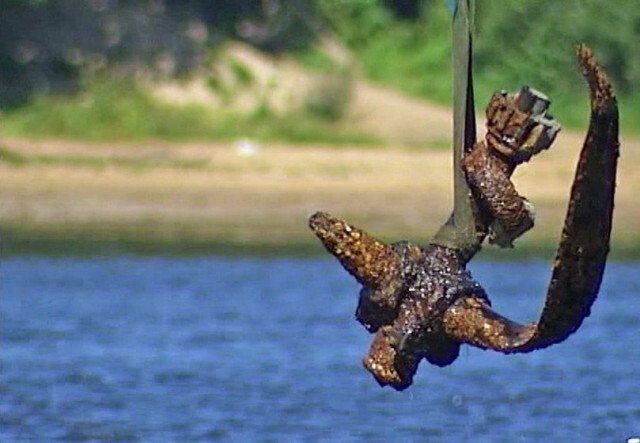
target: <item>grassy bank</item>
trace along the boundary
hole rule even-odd
[[[113,224],[109,226],[65,225],[28,227],[3,223],[0,227],[0,248],[3,257],[27,255],[94,257],[120,255],[147,256],[205,256],[210,255],[268,257],[280,256],[295,257],[327,257],[326,252],[310,231],[303,236],[262,238],[227,238],[202,234],[198,229],[182,226],[178,235],[175,224],[156,231],[139,226]],[[519,240],[515,248],[507,250],[485,245],[476,259],[502,261],[532,259],[552,260],[557,247],[556,240],[534,235]],[[640,238],[620,239],[613,240],[609,257],[614,260],[640,260]],[[402,239],[424,245],[429,238],[406,238]],[[387,236],[381,236],[387,241],[392,242],[400,239]]]
[[[232,239],[226,240],[222,237],[205,235],[199,229],[186,226],[176,229],[176,224],[169,224],[157,230],[149,230],[148,226],[122,225],[115,223],[109,226],[103,224],[99,226],[82,224],[74,225],[52,225],[26,226],[9,223],[0,225],[0,248],[3,256],[20,255],[79,256],[101,256],[118,255],[155,256],[159,255],[178,256],[196,256],[213,255],[236,256],[292,256],[303,257],[317,255],[321,252],[320,246],[306,239]]]
[[[372,145],[380,142],[375,137],[354,131],[338,123],[327,121],[304,112],[276,113],[267,106],[258,106],[244,113],[233,110],[216,109],[200,104],[173,104],[160,102],[129,78],[99,76],[90,80],[83,91],[71,95],[57,96],[38,95],[22,106],[5,110],[0,115],[3,136],[37,139],[55,138],[96,142],[126,142],[146,140],[176,141],[253,139],[260,141],[279,141],[304,144],[317,143],[340,145],[348,144]]]

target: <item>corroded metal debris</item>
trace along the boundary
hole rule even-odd
[[[397,389],[403,389],[411,384],[419,362],[423,358],[436,365],[444,366],[453,362],[458,356],[460,342],[449,337],[443,330],[442,316],[457,300],[466,295],[476,295],[489,304],[480,285],[473,280],[456,250],[436,245],[429,245],[424,248],[405,242],[384,246],[384,253],[380,254],[382,244],[362,231],[324,213],[318,212],[311,217],[310,226],[326,247],[362,285],[356,316],[357,320],[369,331],[375,334],[370,350],[364,360],[365,366],[382,385],[388,384]],[[382,258],[382,265],[376,269],[385,269],[385,276],[376,273],[376,278],[368,278],[372,273],[371,258],[375,255]],[[373,245],[372,252],[364,245]]]
[[[539,322],[523,326],[512,322],[491,311],[489,307],[480,302],[474,305],[461,300],[444,315],[447,333],[461,341],[483,348],[493,349],[507,353],[528,352],[561,342],[578,329],[590,312],[599,290],[609,249],[614,200],[617,165],[619,151],[617,102],[608,78],[597,62],[591,50],[585,45],[579,45],[577,51],[578,60],[590,90],[591,106],[590,126],[579,159],[570,196],[569,203],[544,307]]]
[[[609,246],[618,151],[618,114],[616,100],[606,76],[587,47],[580,44],[577,55],[591,94],[591,119],[588,133],[579,159],[564,227],[544,308],[538,322],[525,325],[518,324],[493,311],[487,294],[465,267],[471,255],[468,251],[432,243],[424,247],[405,242],[388,245],[343,221],[322,212],[314,213],[308,224],[327,249],[362,286],[356,311],[356,319],[375,336],[363,363],[379,383],[400,390],[410,385],[422,359],[439,366],[449,365],[456,359],[462,343],[507,353],[533,351],[564,340],[578,328],[587,316],[599,290]],[[518,94],[497,93],[491,98],[487,111],[487,134],[484,141],[476,143],[463,160],[463,168],[475,202],[474,216],[477,228],[477,251],[486,235],[500,246],[510,246],[513,240],[533,226],[533,207],[518,194],[509,178],[516,167],[551,145],[560,127],[546,112],[549,102],[542,94],[524,87]]]
[[[515,168],[540,152],[549,148],[561,127],[546,111],[550,101],[540,93],[524,86],[518,94],[496,93],[491,97],[486,113],[487,129],[485,140],[474,144],[470,152],[466,154],[463,160],[463,168],[468,182],[478,207],[478,213],[475,218],[481,225],[477,229],[484,234],[488,227],[491,234],[489,241],[503,247],[511,247],[514,239],[533,227],[534,221],[533,207],[525,198],[520,196],[510,178]]]

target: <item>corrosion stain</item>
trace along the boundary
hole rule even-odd
[[[619,144],[617,103],[607,76],[597,63],[593,54],[584,44],[577,49],[578,60],[589,87],[591,99],[591,116],[589,130],[578,162],[564,226],[543,311],[537,322],[525,325],[518,324],[493,311],[487,294],[466,268],[469,254],[462,254],[462,248],[448,247],[432,243],[423,247],[406,242],[385,244],[364,231],[326,213],[318,212],[309,219],[309,226],[328,250],[362,286],[355,317],[374,337],[370,348],[363,361],[365,367],[380,385],[388,385],[398,390],[409,387],[422,359],[439,366],[449,365],[457,358],[461,344],[508,353],[533,351],[562,341],[577,330],[589,313],[600,286],[609,247]],[[533,226],[533,206],[517,192],[510,178],[514,169],[551,145],[560,127],[546,111],[550,101],[540,93],[525,87],[516,94],[498,93],[493,95],[487,108],[487,133],[484,141],[478,142],[464,155],[463,168],[474,199],[477,249],[488,233],[491,241],[501,246],[511,246],[513,241]]]

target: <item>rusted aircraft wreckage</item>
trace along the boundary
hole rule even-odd
[[[346,222],[319,211],[310,217],[309,226],[327,249],[362,286],[355,317],[368,331],[375,334],[370,349],[363,362],[381,386],[389,385],[399,391],[411,385],[419,363],[423,358],[434,365],[445,366],[455,362],[462,343],[506,353],[530,352],[561,342],[578,329],[588,315],[599,290],[609,248],[617,163],[619,152],[617,103],[607,76],[598,65],[590,49],[583,44],[577,47],[577,57],[590,91],[591,107],[590,125],[578,162],[565,220],[544,307],[537,323],[521,325],[493,311],[488,295],[465,267],[488,235],[490,242],[506,246],[533,226],[532,207],[526,199],[518,194],[510,178],[514,169],[551,145],[560,127],[547,112],[549,101],[541,94],[524,86],[517,94],[497,93],[492,96],[486,111],[487,129],[485,139],[464,150],[461,166],[469,188],[475,237],[473,241],[460,247],[441,241],[439,232],[427,247],[401,242],[388,245]],[[455,213],[441,230],[445,232]]]

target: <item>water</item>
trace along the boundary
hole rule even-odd
[[[357,287],[332,259],[314,260],[227,258],[116,258],[84,259],[25,257],[0,260],[0,441],[35,441],[306,441],[425,441],[526,442],[549,441],[624,442],[640,433],[640,372],[638,271],[640,263],[610,263],[600,298],[580,331],[563,344],[531,354],[508,356],[465,347],[455,365],[442,369],[423,363],[410,390],[401,393],[379,387],[359,363],[371,337],[353,319]],[[541,306],[549,272],[547,263],[533,261],[516,263],[475,262],[474,275],[485,284],[498,310],[523,322],[535,318]]]

